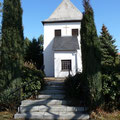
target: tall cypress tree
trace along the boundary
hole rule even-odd
[[[83,14],[83,19],[81,25],[81,40],[82,52],[83,70],[83,76],[84,76],[86,89],[88,94],[85,96],[88,96],[89,100],[89,105],[93,105],[91,106],[94,107],[98,106],[99,102],[101,98],[101,91],[102,87],[101,76],[100,65],[101,61],[99,44],[100,44],[97,34],[96,27],[94,21],[94,13],[92,7],[91,8],[89,0],[83,0],[83,3],[85,11]]]
[[[2,8],[2,3],[0,1],[0,16],[1,18]],[[1,24],[0,26],[0,50],[1,48]],[[0,63],[1,61],[1,49],[0,51]]]
[[[2,9],[2,3],[0,1],[0,15],[1,17]]]
[[[23,51],[23,41],[24,43],[23,34],[22,17],[22,10],[20,0],[4,0],[3,8],[3,12],[2,29],[2,38],[1,55],[1,64],[2,78],[4,88],[6,84],[8,87],[12,81],[16,81],[15,85],[20,79],[21,75],[21,70],[23,59],[23,55],[22,57]]]

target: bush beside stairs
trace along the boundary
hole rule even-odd
[[[40,95],[38,95],[36,100],[26,100],[22,101],[20,107],[18,109],[18,114],[17,112],[14,116],[15,119],[20,119],[37,120],[88,120],[89,118],[89,114],[86,113],[86,108],[82,107],[76,107],[68,105],[69,102],[66,99],[65,101],[65,96],[63,87],[64,85],[64,81],[62,80],[56,80],[52,81],[47,81],[47,85],[44,90],[40,92]]]

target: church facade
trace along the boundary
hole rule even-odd
[[[81,25],[81,21],[83,16],[81,12],[72,4],[70,0],[63,0],[62,2],[53,13],[50,17],[42,22],[44,26],[44,70],[47,77],[67,77],[69,74],[74,75],[78,72],[82,72],[82,67],[81,50],[81,46],[80,42],[81,38],[80,33]]]

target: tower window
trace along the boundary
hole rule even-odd
[[[67,71],[71,70],[71,66],[72,66],[71,64],[71,60],[61,60],[61,65],[62,69],[61,67],[62,71]]]
[[[61,36],[61,30],[55,30],[55,38],[57,36]]]
[[[72,29],[72,36],[78,36],[78,29]]]

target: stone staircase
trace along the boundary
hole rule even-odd
[[[15,119],[20,119],[43,120],[87,120],[89,119],[89,115],[86,112],[86,108],[82,107],[78,107],[70,106],[68,104],[69,102],[65,100],[64,90],[63,87],[64,81],[60,80],[56,80],[58,81],[47,81],[47,85],[45,89],[42,91],[41,91],[40,95],[37,96],[37,100],[26,100],[22,101],[20,107],[18,109],[18,114],[17,112],[14,116]]]

